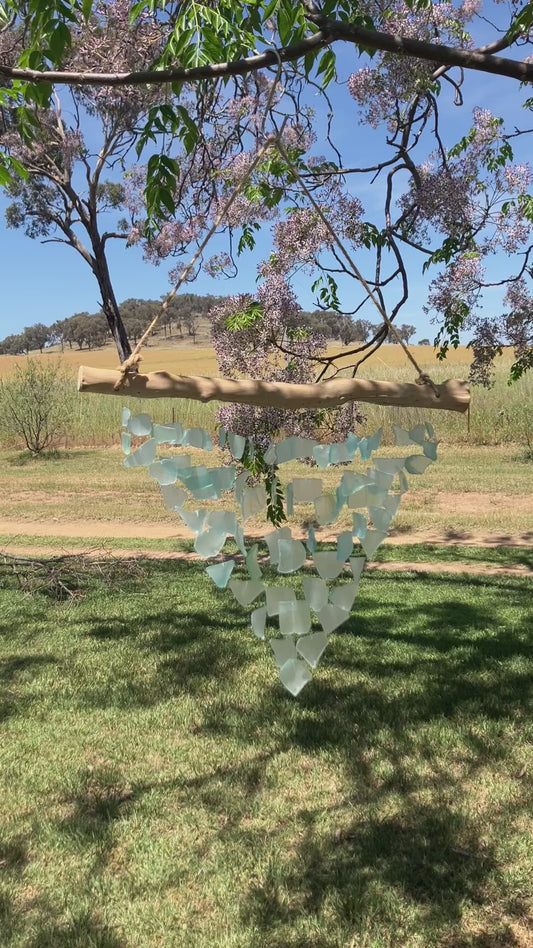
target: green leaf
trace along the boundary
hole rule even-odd
[[[254,324],[263,317],[263,310],[261,304],[257,301],[252,301],[248,307],[244,310],[236,313],[231,314],[226,318],[225,323],[227,329],[234,332],[250,328]]]

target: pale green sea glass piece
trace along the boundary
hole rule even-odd
[[[358,448],[361,439],[357,436],[351,432],[347,435],[346,445],[348,450],[350,454],[351,458],[353,458]]]
[[[405,457],[398,458],[374,458],[374,465],[377,470],[387,474],[396,475],[405,465],[406,459]]]
[[[243,607],[250,605],[255,599],[265,591],[265,586],[258,581],[233,579],[228,585],[237,600]]]
[[[151,464],[148,469],[149,475],[157,481],[160,486],[167,486],[175,483],[178,475],[178,468],[174,460],[169,458],[165,458]]]
[[[167,425],[155,424],[153,426],[153,436],[158,444],[181,445],[184,432],[183,426],[179,423],[172,423]]]
[[[198,533],[202,531],[206,517],[206,512],[205,507],[201,509],[193,510],[186,510],[180,509],[178,512],[181,518],[188,528],[194,533]]]
[[[311,626],[311,617],[309,607],[307,603],[301,600],[289,601],[291,602],[283,601],[279,603],[279,621],[280,631],[283,636],[295,635],[298,636],[306,635],[309,631]]]
[[[279,670],[279,676],[282,683],[287,690],[295,697],[296,697],[305,686],[312,678],[307,665],[303,661],[291,659],[284,664]]]
[[[328,636],[323,632],[316,632],[299,639],[296,645],[297,651],[300,655],[313,669],[317,667],[319,661],[328,643]]]
[[[206,571],[218,588],[226,588],[230,577],[235,565],[234,560],[228,560],[222,563],[217,563],[206,567]]]
[[[377,531],[385,533],[387,532],[394,515],[390,510],[383,507],[369,507],[368,512],[374,528]]]
[[[224,545],[226,540],[226,533],[212,529],[203,531],[197,535],[194,545],[194,549],[199,556],[206,559],[216,556],[220,551]]]
[[[347,504],[350,509],[368,508],[370,506],[380,506],[385,502],[388,492],[374,485],[369,485],[358,490],[351,494],[348,498]]]
[[[121,434],[121,446],[124,454],[128,456],[131,452],[132,435],[128,432],[124,431]]]
[[[294,494],[292,482],[288,482],[285,487],[285,508],[286,516],[289,517],[293,515],[294,511]],[[279,483],[277,478],[274,480]]]
[[[218,441],[220,449],[222,449],[225,447],[228,436],[228,433],[226,429],[220,426],[218,433]]]
[[[298,658],[295,645],[293,638],[274,638],[269,641],[269,643],[274,653],[276,663],[279,669],[289,660]]]
[[[277,461],[277,454],[276,445],[273,441],[268,447],[264,454],[264,460],[265,464],[270,465],[274,465]]]
[[[331,445],[330,456],[330,464],[334,465],[336,464],[349,462],[353,459],[353,455],[349,451],[345,443],[335,443]]]
[[[304,577],[302,581],[302,586],[305,599],[312,610],[317,613],[328,603],[328,588],[323,579],[311,577]]]
[[[259,566],[257,557],[258,551],[258,544],[254,544],[248,552],[245,558],[245,563],[248,574],[251,580],[259,581],[262,577],[262,571]]]
[[[425,440],[426,434],[426,428],[424,422],[415,426],[410,430],[409,434],[412,442],[419,445],[423,445]]]
[[[347,498],[353,493],[358,491],[363,488],[369,486],[374,483],[372,479],[365,475],[358,474],[351,471],[347,471],[342,475],[338,490]]]
[[[345,610],[336,605],[330,604],[326,604],[317,614],[319,620],[326,635],[330,634],[341,625],[349,619],[349,613]]]
[[[366,537],[360,541],[363,549],[368,560],[371,559],[379,546],[387,536],[386,532],[375,530],[367,530]]]
[[[373,452],[379,448],[381,442],[382,432],[382,427],[372,436],[364,438],[359,442],[359,448],[361,459],[365,461],[369,460]]]
[[[438,444],[435,442],[425,442],[423,447],[424,455],[428,458],[433,462],[437,460],[437,454]]]
[[[317,543],[315,531],[312,525],[308,525],[308,538],[306,544],[308,550],[311,554],[317,549]]]
[[[297,459],[310,457],[317,442],[310,439],[297,436],[290,436],[282,440],[277,444],[276,449],[277,460],[278,464],[286,463]]]
[[[395,516],[399,508],[401,501],[402,495],[398,493],[399,494],[389,494],[385,501],[384,506],[391,514],[391,519]]]
[[[241,506],[242,510],[242,517],[244,521],[264,511],[267,504],[267,493],[264,485],[261,484],[244,490],[242,502]]]
[[[227,436],[229,448],[232,456],[239,460],[242,458],[246,444],[246,437],[234,433],[230,431]]]
[[[365,518],[363,514],[357,513],[353,513],[353,525],[352,534],[360,540],[366,536],[367,528],[367,523]]]
[[[282,587],[270,586],[266,588],[266,605],[268,617],[279,614],[279,607],[281,602],[294,601],[296,600],[296,596],[294,590],[287,587]]]
[[[370,481],[376,486],[387,491],[389,491],[394,480],[394,474],[388,473],[375,468],[367,469],[367,475]]]
[[[206,520],[206,526],[226,533],[224,534],[235,536],[235,532],[237,528],[237,520],[235,515],[229,511],[219,511],[211,510],[208,514]]]
[[[213,482],[212,475],[204,465],[199,466],[178,468],[178,477],[185,487],[193,493],[204,488],[213,486]]]
[[[353,550],[353,537],[351,531],[345,531],[339,535],[337,542],[337,554],[336,552],[337,559],[344,563],[351,555]]]
[[[402,469],[398,474],[400,486],[400,494],[407,492],[409,488],[407,478],[404,471]]]
[[[394,438],[394,442],[395,446],[407,446],[412,443],[409,432],[393,424],[392,427]]]
[[[187,500],[187,493],[181,488],[171,485],[161,486],[161,492],[167,509],[173,511],[178,510],[183,507]]]
[[[316,569],[320,577],[325,580],[332,580],[337,578],[344,568],[344,563],[338,559],[335,551],[327,552],[315,552],[312,557]]]
[[[420,455],[414,455],[406,459],[405,466],[406,471],[411,474],[422,474],[429,465],[433,463],[430,458]]]
[[[435,438],[435,431],[431,423],[427,422],[425,424],[426,432],[428,436],[431,440]]]
[[[277,529],[265,535],[264,538],[269,551],[270,565],[277,565],[279,562],[279,540],[287,540],[291,538],[291,531],[290,527],[286,526]]]
[[[131,417],[131,412],[128,407],[124,406],[121,413],[121,423],[122,427],[126,427]]]
[[[330,494],[325,494],[315,500],[314,503],[315,513],[316,519],[319,525],[324,525],[332,522],[336,516],[337,505],[336,498]]]
[[[236,544],[239,550],[243,556],[246,556],[246,550],[244,536],[244,532],[241,524],[237,523],[237,528],[234,535]]]
[[[189,455],[184,454],[174,455],[173,461],[174,460],[179,470],[185,469],[191,467],[191,459]]]
[[[139,437],[152,435],[152,420],[149,414],[144,413],[140,413],[134,416],[133,416],[128,419],[127,426],[132,435]]]
[[[257,638],[264,640],[265,638],[265,631],[267,614],[266,607],[262,606],[252,611],[251,616],[251,626],[253,631]]]
[[[134,452],[125,457],[123,464],[126,468],[141,466],[148,466],[155,461],[157,446],[154,440],[151,438],[146,441]]]
[[[234,486],[234,492],[235,500],[238,504],[242,503],[243,496],[246,483],[250,477],[250,473],[245,470],[238,475],[235,479]]]
[[[351,581],[331,590],[329,594],[330,603],[348,612],[350,612],[358,590],[358,581]]]
[[[295,478],[292,482],[294,502],[298,504],[311,503],[321,495],[323,487],[322,479],[316,478]]]
[[[352,574],[356,583],[358,583],[364,567],[366,559],[363,555],[358,557],[351,557],[349,561]]]
[[[330,462],[330,445],[323,445],[317,444],[313,449],[313,456],[317,466],[321,469],[327,468]]]
[[[208,451],[212,451],[213,449],[212,441],[210,435],[202,428],[194,428],[186,429],[183,434],[182,443],[183,446],[188,446]]]
[[[278,573],[283,574],[289,574],[295,572],[303,566],[307,558],[307,552],[303,543],[298,540],[288,539],[279,539],[278,544],[279,557],[278,564]]]

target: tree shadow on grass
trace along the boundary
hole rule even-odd
[[[28,654],[12,654],[0,659],[0,721],[4,720],[13,715],[19,713],[26,709],[31,700],[28,695],[21,695],[17,689],[18,680],[30,676],[34,679],[40,670],[44,669],[51,664],[58,664],[58,659],[51,655],[44,656]]]

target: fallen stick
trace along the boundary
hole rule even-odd
[[[438,385],[338,378],[312,384],[293,384],[244,379],[237,380],[202,376],[179,376],[163,371],[146,374],[128,373],[119,388],[115,388],[121,377],[120,371],[80,366],[78,378],[78,391],[126,397],[190,399],[205,402],[212,400],[280,408],[288,410],[337,407],[353,401],[402,407],[415,407],[467,412],[470,401],[470,391],[467,381],[449,380]]]

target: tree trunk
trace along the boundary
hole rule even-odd
[[[94,261],[93,270],[102,295],[102,310],[107,320],[111,334],[116,345],[121,364],[131,355],[132,350],[124,324],[122,320],[112,284],[104,249],[98,245],[94,250]]]

